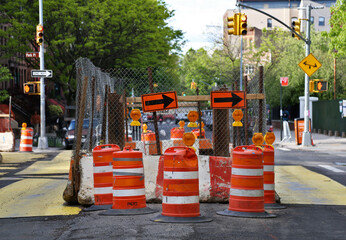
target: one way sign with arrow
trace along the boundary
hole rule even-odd
[[[211,107],[214,109],[222,109],[241,108],[245,108],[246,99],[245,95],[245,91],[212,91],[211,94],[210,98],[211,102]]]
[[[36,78],[44,77],[45,78],[52,78],[53,76],[53,71],[51,70],[31,70],[31,77]]]
[[[170,109],[174,109],[178,108],[177,97],[177,95],[175,91],[171,91],[173,92],[164,92],[158,93],[146,94],[141,96],[143,112],[149,112],[160,111]]]

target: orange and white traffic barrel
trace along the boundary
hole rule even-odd
[[[32,151],[33,141],[33,132],[34,134],[33,128],[24,128],[24,126],[21,130],[21,135],[19,151],[26,152],[30,152]]]
[[[119,146],[115,144],[107,144],[103,145],[96,146],[93,150],[93,169],[94,191],[94,205],[90,207],[83,209],[83,211],[92,211],[110,209],[112,205],[113,199],[112,186],[113,188],[113,174],[112,159],[113,153],[121,150]]]
[[[141,138],[144,143],[149,146],[149,155],[155,155],[159,154],[157,152],[156,138],[155,133],[154,133],[149,130],[145,133],[142,133],[142,134]],[[162,152],[162,143],[160,140],[160,152]]]
[[[185,132],[184,128],[177,127],[173,128],[172,128],[170,133],[171,135],[171,141],[173,141],[173,146],[184,146],[183,139],[182,141],[183,137],[183,136]]]
[[[166,150],[164,154],[163,192],[162,201],[162,214],[151,220],[157,222],[207,222],[212,220],[204,217],[200,215],[199,192],[198,163],[197,155],[194,150],[188,147],[171,147]]]
[[[275,196],[275,175],[274,168],[275,162],[274,149],[272,146],[268,145],[262,145],[263,155],[263,165],[264,187],[264,199],[265,209],[282,209],[287,207],[282,205],[276,203]]]
[[[263,152],[259,147],[249,146],[239,146],[234,148],[232,154],[232,169],[230,193],[229,204],[229,208],[223,211],[216,212],[217,214],[222,215],[238,217],[263,218],[270,217],[275,217],[275,215],[269,214],[264,210],[264,201],[263,178]]]
[[[131,148],[125,147],[123,151],[115,152],[113,154],[113,196],[112,209],[108,210],[100,215],[126,215],[147,214],[157,212],[147,207],[146,206],[145,187],[144,174],[143,157],[143,153],[139,151],[135,151]]]

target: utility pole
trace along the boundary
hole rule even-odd
[[[45,115],[45,90],[44,77],[41,77],[40,80],[40,122],[41,120],[40,127],[40,136],[38,140],[38,148],[41,149],[46,149],[48,148],[48,144],[47,139],[45,132],[46,128]],[[43,41],[41,46],[40,47],[39,58],[40,56],[40,70],[44,70],[45,69],[44,62],[44,41]],[[43,0],[39,0],[39,23],[43,28]],[[44,34],[43,37],[44,39]]]

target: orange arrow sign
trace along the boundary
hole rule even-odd
[[[176,92],[174,91],[172,92],[164,92],[158,93],[146,94],[141,96],[142,100],[142,107],[144,112],[150,112],[159,111],[178,108],[177,97]]]
[[[245,108],[245,104],[246,100],[244,91],[213,91],[212,90],[210,99],[211,101],[211,107],[214,109],[222,109],[241,108]]]

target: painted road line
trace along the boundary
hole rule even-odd
[[[0,172],[0,176],[7,174],[9,172]],[[1,178],[0,180],[2,180]]]
[[[292,151],[290,149],[281,147],[280,148],[276,148],[283,151]]]
[[[1,168],[0,166],[0,170],[14,170],[19,168],[17,167],[3,166]]]
[[[66,186],[67,180],[54,180],[41,178],[43,179],[26,179],[11,184],[1,189],[0,190],[0,218],[21,217],[46,216],[61,215],[74,215],[79,213],[81,209],[78,207],[64,206],[64,201],[62,197],[62,194]]]
[[[328,165],[317,165],[319,166],[326,169],[330,170],[337,173],[344,172],[346,171],[344,171],[339,169]]]
[[[38,161],[34,163],[30,166],[25,169],[24,170],[17,173],[14,175],[30,175],[51,174],[64,174],[64,173],[68,174],[71,156],[71,151],[64,151],[60,153],[59,153],[55,158],[50,161]]]
[[[283,204],[305,204],[328,205],[346,205],[346,187],[339,183],[325,176],[309,170],[301,166],[275,166],[275,189],[280,197]]]

